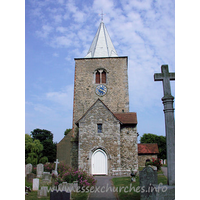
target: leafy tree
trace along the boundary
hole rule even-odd
[[[53,140],[53,135],[50,131],[43,129],[34,129],[31,133],[32,137],[35,141],[35,139],[41,140],[39,141],[42,142],[46,140],[54,141]]]
[[[157,143],[158,145],[159,152],[158,157],[158,158],[165,159],[166,159],[166,137],[164,136],[159,136],[154,134],[148,133],[149,134],[145,133],[140,139],[140,143]]]
[[[49,162],[54,162],[56,158],[57,143],[53,143],[53,135],[50,131],[43,129],[34,129],[31,133],[32,136],[34,140],[39,140],[42,144],[44,148],[43,148],[42,152],[43,156],[46,156],[47,157]]]
[[[26,163],[30,163],[34,165],[38,164],[42,158],[42,160],[47,160],[48,162],[48,158],[44,157],[42,157],[43,146],[40,141],[36,139],[37,140],[33,140],[33,139],[30,135],[26,134],[25,135],[25,161]]]
[[[64,135],[66,135],[73,129],[66,129],[64,133]]]

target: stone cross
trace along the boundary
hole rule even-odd
[[[163,73],[155,73],[154,76],[154,81],[163,81],[163,87],[164,93],[164,97],[171,96],[170,80],[175,80],[175,73],[169,73],[168,66],[169,65],[162,65],[161,68],[161,72]]]
[[[162,99],[164,105],[165,123],[166,140],[167,154],[167,164],[168,162],[167,169],[168,185],[175,185],[175,129],[174,112],[173,103],[174,97],[171,95],[170,80],[175,80],[175,73],[169,73],[168,66],[169,65],[162,65],[161,68],[161,72],[163,73],[155,73],[154,76],[154,81],[163,81],[163,84],[164,96]]]
[[[56,161],[54,163],[56,164],[55,169],[56,173],[57,171],[57,166],[59,163],[57,158]]]

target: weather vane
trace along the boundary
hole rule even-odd
[[[101,15],[101,21],[103,21],[103,16],[106,14],[103,14],[103,9],[101,14],[98,15]]]

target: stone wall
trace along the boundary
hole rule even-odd
[[[123,109],[125,112],[129,112],[129,103],[128,82],[127,63],[128,57],[111,57],[109,58],[85,58],[75,59],[75,70],[74,93],[73,117],[73,124],[74,130],[76,126],[75,122],[80,119],[85,112],[89,109],[99,97],[112,112],[122,112]],[[95,70],[101,68],[106,69],[107,75],[106,81],[107,93],[102,98],[95,93],[95,89],[98,84],[95,84],[94,74]]]
[[[121,166],[122,170],[127,169],[131,170],[132,169],[138,169],[138,154],[137,137],[137,126],[135,125],[125,125],[127,126],[122,125],[121,130]]]
[[[150,159],[148,160],[152,161],[152,158],[157,159],[157,154],[155,155],[156,154],[151,154],[147,155],[149,154],[141,155],[142,154],[138,155],[138,163],[139,167],[144,167],[147,159]]]
[[[92,173],[91,164],[91,160],[93,152],[98,149],[102,149],[107,155],[108,159],[108,175],[111,175],[112,170],[117,169],[121,167],[120,146],[120,124],[118,120],[114,116],[105,106],[102,102],[98,100],[93,106],[79,122],[79,151],[78,160],[79,168],[85,169],[88,173]],[[102,133],[98,133],[97,128],[98,123],[102,123]]]

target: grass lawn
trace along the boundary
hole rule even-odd
[[[113,178],[112,180],[115,187],[118,187],[118,189],[124,187],[125,189],[120,190],[122,191],[118,191],[118,195],[120,200],[130,200],[128,199],[140,200],[140,190],[139,177],[136,177],[136,182],[131,182],[131,178],[129,177],[116,177],[118,178]],[[163,185],[167,184],[167,179],[163,174],[161,170],[159,170],[158,173],[158,184],[161,183],[163,183]],[[138,186],[138,190],[137,188]]]
[[[43,197],[39,198],[37,196],[37,191],[31,191],[31,192],[27,193],[29,194],[25,196],[25,200],[34,200],[38,199],[43,200],[49,200],[50,198],[50,192],[47,193],[47,197]],[[73,199],[74,200],[87,200],[89,193],[83,192],[85,193],[78,192],[80,193],[76,193],[72,192],[71,196]],[[31,190],[32,190],[32,183],[27,182],[25,178],[25,186],[27,186],[31,188]]]

